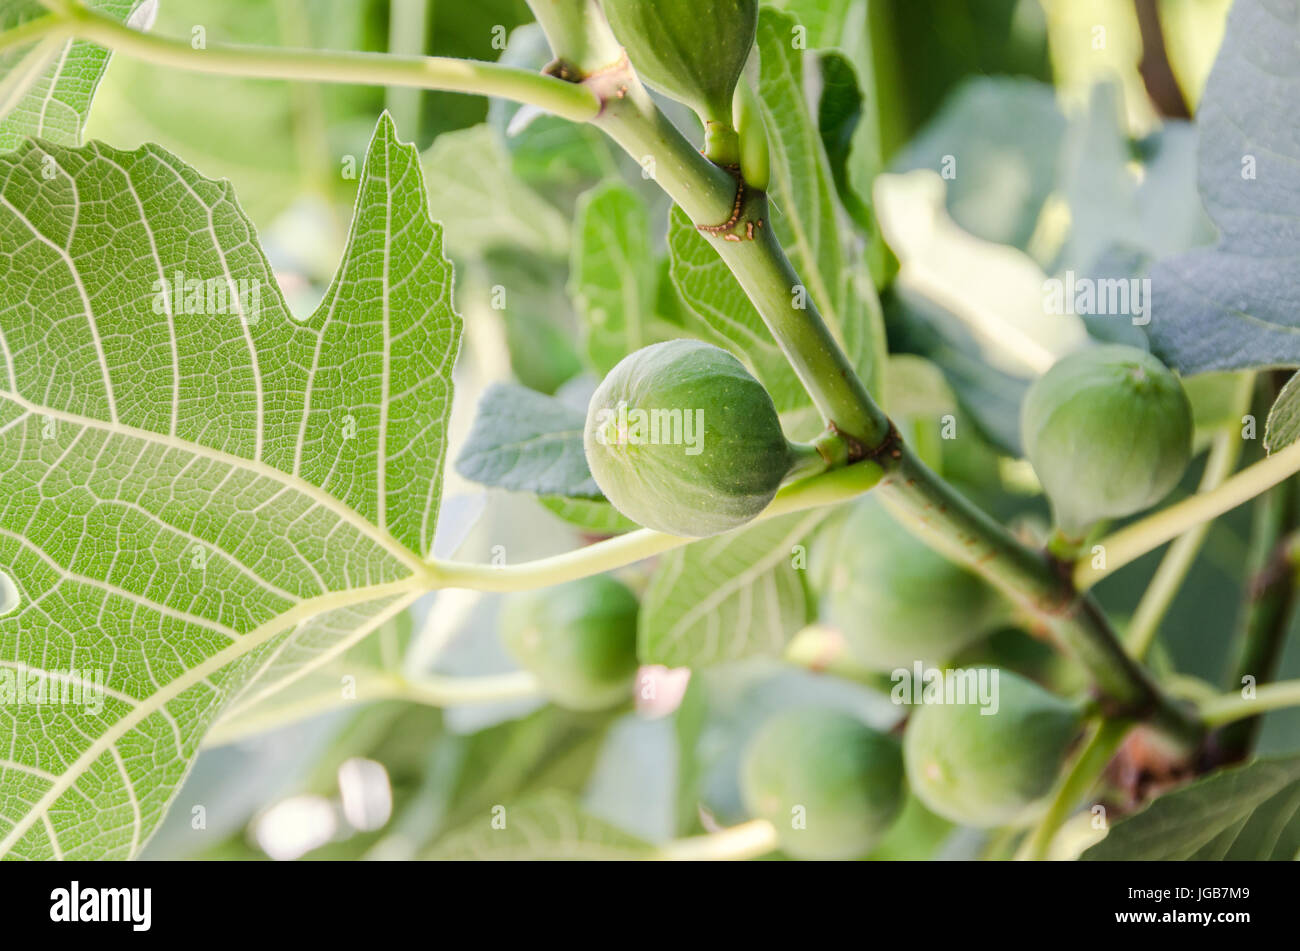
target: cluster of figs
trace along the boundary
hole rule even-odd
[[[772,821],[787,855],[810,859],[854,858],[869,852],[898,818],[910,792],[932,812],[965,826],[994,827],[1024,824],[1039,814],[1084,723],[1084,703],[1059,696],[1010,670],[1000,669],[995,714],[976,703],[922,703],[912,707],[901,737],[874,729],[853,715],[821,707],[787,710],[771,716],[753,735],[740,767],[740,787],[749,813]],[[767,507],[793,465],[795,447],[786,441],[772,398],[732,354],[699,341],[677,340],[637,350],[613,368],[591,399],[586,434],[587,457],[599,487],[622,513],[648,527],[686,536],[710,535],[743,525]],[[1177,377],[1145,351],[1106,344],[1062,359],[1031,387],[1022,406],[1022,438],[1062,531],[1077,537],[1102,520],[1132,514],[1159,501],[1177,483],[1191,455],[1191,406]],[[835,512],[813,540],[808,576],[824,622],[839,631],[858,666],[884,674],[919,663],[938,668],[1015,617],[1010,604],[985,581],[920,542],[870,493]],[[638,599],[623,582],[602,576],[509,597],[504,613],[503,638],[517,660],[535,673],[555,703],[582,710],[609,708],[630,698],[637,668]],[[703,408],[704,433],[698,454],[688,455],[680,445],[629,440],[601,428],[616,425],[618,404],[650,408]]]
[[[999,669],[996,714],[972,703],[921,703],[911,708],[902,736],[878,731],[848,713],[817,706],[772,714],[753,734],[739,767],[739,784],[748,812],[774,823],[786,854],[808,859],[854,858],[868,853],[898,818],[910,792],[934,813],[966,826],[995,827],[1028,823],[1040,812],[1083,725],[1083,703],[1055,695],[1025,677]],[[639,525],[680,536],[707,536],[734,529],[756,518],[799,469],[800,447],[787,439],[769,393],[730,352],[696,340],[671,340],[632,352],[611,370],[591,398],[583,441],[590,469],[606,500]],[[1057,533],[1078,541],[1101,521],[1131,515],[1159,501],[1178,483],[1191,456],[1192,408],[1178,378],[1149,353],[1122,345],[1096,345],[1063,358],[1033,384],[1022,405],[1021,441],[1050,502]],[[920,543],[870,494],[838,511],[815,539],[808,575],[824,622],[840,631],[853,658],[867,670],[886,673],[920,663],[939,667],[1013,618],[1010,606],[983,580]],[[520,664],[534,672],[554,703],[580,710],[607,709],[629,700],[637,668],[638,599],[624,583],[603,575],[507,598],[502,620],[503,641]],[[642,79],[695,109],[708,130],[726,129],[744,111],[734,91],[754,40],[757,0],[603,0],[605,13]],[[640,438],[625,431],[626,407],[702,413],[693,453],[670,441]]]

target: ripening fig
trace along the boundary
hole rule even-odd
[[[551,588],[508,595],[502,609],[501,636],[510,654],[526,669],[535,674],[548,696],[558,705],[575,710],[599,710],[615,705],[631,696],[638,667],[636,649],[638,601],[630,588],[607,576],[593,576]]]
[[[906,728],[903,747],[908,781],[915,795],[933,812],[964,825],[987,827],[1021,823],[1035,817],[1042,809],[1082,723],[1082,709],[1010,671],[996,669],[997,681],[990,676],[992,702],[986,707],[967,694],[967,702],[924,702],[917,706]],[[968,670],[948,673],[949,677],[982,673]]]
[[[747,809],[754,817],[766,819],[776,827],[782,850],[798,859],[853,859],[870,850],[899,815],[905,800],[903,761],[898,740],[871,729],[849,714],[826,709],[806,708],[779,713],[767,721],[753,738],[741,766],[741,789]]]
[[[707,124],[716,122],[730,128],[733,90],[753,46],[757,30],[758,0],[603,0],[604,10],[618,40],[624,46],[633,67],[647,83],[672,98],[689,105]]]
[[[1107,344],[1084,350],[1061,359],[1030,387],[1021,410],[1021,433],[1025,450],[1050,500],[1058,528],[1070,537],[1080,537],[1095,521],[1129,515],[1155,504],[1176,485],[1190,460],[1193,426],[1191,405],[1178,378],[1151,354],[1137,348]]]
[[[760,383],[726,350],[698,341],[680,339],[648,346],[629,355],[613,367],[590,400],[584,435],[585,452],[592,475],[604,495],[621,513],[644,526],[677,535],[706,536],[732,529],[756,517],[768,504],[794,463],[796,449],[784,437],[773,401]]]
[[[809,576],[819,596],[823,621],[840,631],[853,658],[869,669],[882,672],[911,667],[917,660],[934,667],[952,658],[957,652],[983,637],[1010,614],[1005,600],[982,579],[941,556],[907,530],[870,494],[854,504],[846,515],[813,541]]]

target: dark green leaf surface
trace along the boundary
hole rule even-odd
[[[1295,860],[1300,857],[1300,756],[1260,760],[1213,775],[1157,799],[1140,812],[1115,824],[1105,839],[1082,854],[1083,860],[1132,860],[1153,861],[1176,860]]]

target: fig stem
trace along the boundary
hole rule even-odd
[[[1133,725],[1132,721],[1124,719],[1097,719],[1091,724],[1079,751],[1069,769],[1064,772],[1053,792],[1048,808],[1015,855],[1015,859],[1039,861],[1047,859],[1056,833],[1064,821],[1097,781]]]
[[[1129,623],[1125,638],[1125,644],[1131,656],[1140,660],[1145,657],[1174,598],[1203,544],[1209,525],[1206,521],[1194,527],[1176,538],[1170,546],[1147,587]],[[1216,488],[1234,471],[1241,454],[1242,442],[1233,429],[1226,429],[1215,435],[1197,491],[1204,493]]]
[[[834,457],[824,454],[819,442],[809,443],[788,442],[791,464],[784,481],[788,483],[798,481],[826,471],[835,465]]]
[[[623,49],[608,27],[602,11],[586,0],[527,0],[528,5],[544,33],[551,48],[571,70],[562,77],[575,83],[616,63],[623,57]]]
[[[199,72],[276,79],[405,86],[497,96],[537,106],[564,118],[582,122],[591,120],[600,109],[600,101],[584,86],[528,70],[491,63],[444,57],[400,56],[382,53],[258,47],[211,43],[204,49],[193,49],[188,42],[138,31],[78,4],[59,16],[31,21],[18,29],[43,35],[28,28],[41,21],[47,33],[55,30],[149,62]],[[0,44],[12,41],[11,31],[0,36]]]
[[[706,129],[704,155],[715,164],[725,167],[738,165],[740,161],[740,142],[736,131],[729,123],[715,120],[707,120],[705,124]]]
[[[1266,712],[1300,705],[1300,680],[1289,680],[1258,686],[1254,698],[1245,698],[1237,691],[1202,703],[1198,708],[1201,719],[1208,726],[1215,727],[1258,716]]]
[[[1209,521],[1233,509],[1300,471],[1300,442],[1296,442],[1249,466],[1224,481],[1212,491],[1199,493],[1125,527],[1102,539],[1099,543],[1105,550],[1105,567],[1094,567],[1092,560],[1082,560],[1076,564],[1073,575],[1075,587],[1081,591],[1086,590],[1119,568],[1196,526]]]

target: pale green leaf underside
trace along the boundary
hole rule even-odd
[[[648,858],[653,850],[648,844],[584,812],[570,795],[557,791],[542,793],[516,805],[505,805],[447,836],[427,857],[442,860],[627,860]]]
[[[21,609],[0,620],[0,668],[101,671],[111,695],[101,712],[70,705],[0,705],[0,856],[100,858],[132,856],[156,825],[208,726],[225,701],[255,679],[268,680],[328,656],[414,596],[411,580],[434,535],[460,320],[450,307],[451,269],[428,213],[415,150],[399,143],[386,116],[376,131],[360,181],[354,222],[340,270],[316,313],[299,324],[288,312],[251,227],[225,182],[210,181],[156,146],[125,153],[96,143],[76,149],[31,142],[0,160],[0,564],[20,587]],[[178,285],[177,272],[212,296],[158,295],[160,279]],[[47,156],[58,172],[46,179]]]
[[[92,99],[111,55],[108,50],[87,42],[67,39],[21,47],[0,54],[0,151],[15,149],[26,137],[40,137],[59,144],[80,145],[82,131]],[[7,0],[0,8],[0,32],[49,13],[49,9],[36,0]],[[86,5],[108,16],[124,21],[142,0],[86,0]]]
[[[1300,756],[1258,760],[1247,765],[1219,772],[1157,799],[1140,812],[1115,824],[1105,839],[1082,854],[1084,860],[1199,861],[1238,860],[1295,860],[1300,857]]]
[[[643,663],[696,667],[760,655],[779,655],[791,637],[811,619],[812,605],[793,551],[826,515],[823,510],[782,516],[724,535],[691,543],[662,556],[643,601],[639,617],[638,654]]]
[[[276,728],[316,714],[389,696],[389,686],[401,676],[402,664],[413,633],[413,621],[408,598],[391,598],[384,610],[376,612],[367,604],[339,614],[342,622],[336,630],[313,623],[311,638],[298,637],[250,687],[224,708],[203,744],[209,747]],[[356,632],[364,632],[364,639],[357,640]],[[345,696],[345,677],[350,688]]]
[[[629,187],[619,181],[601,185],[582,196],[576,221],[571,270],[571,293],[582,320],[585,348],[589,363],[603,376],[623,357],[652,342],[650,331],[653,320],[658,273],[649,239],[649,219],[644,203]]]

